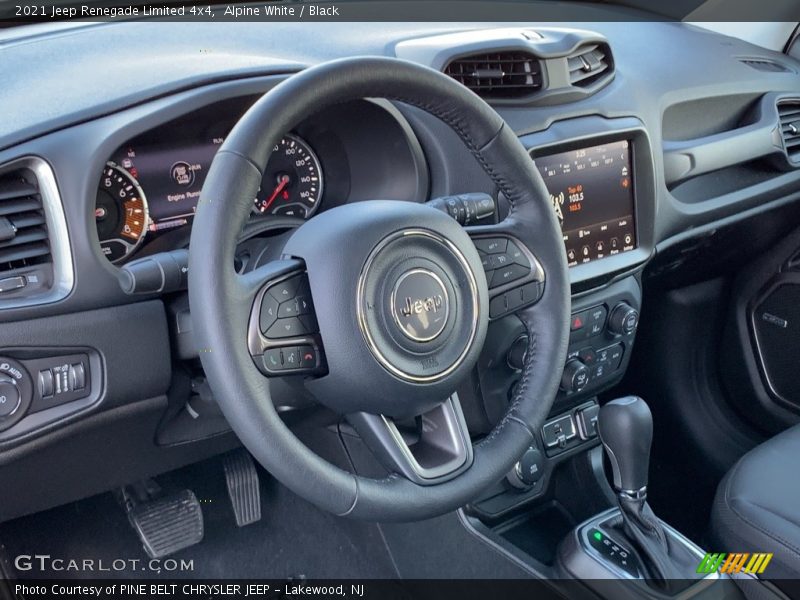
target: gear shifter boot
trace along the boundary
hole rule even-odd
[[[678,593],[688,586],[698,576],[696,572],[698,557],[684,544],[676,540],[668,534],[647,503],[642,499],[625,498],[622,494],[619,498],[619,505],[621,513],[621,531],[637,550],[654,584],[672,594]]]
[[[650,579],[661,588],[671,593],[677,593],[676,587],[685,588],[696,575],[697,557],[682,543],[668,534],[646,502],[649,460],[653,429],[652,416],[648,406],[641,398],[631,396],[611,401],[601,408],[598,421],[598,430],[603,444],[612,466],[614,486],[617,490],[621,519],[615,526],[640,554]]]

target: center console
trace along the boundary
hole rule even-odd
[[[598,445],[596,425],[599,406],[597,395],[619,383],[631,359],[641,306],[641,287],[636,273],[650,253],[652,234],[649,228],[652,161],[646,134],[636,120],[586,119],[593,122],[594,135],[585,135],[571,123],[557,123],[550,128],[563,130],[559,143],[541,143],[541,133],[523,140],[529,144],[531,157],[545,184],[561,228],[573,291],[568,353],[561,376],[561,385],[550,416],[537,434],[537,438],[505,480],[488,491],[472,508],[487,518],[498,518],[546,495],[552,473],[572,456]],[[516,392],[528,345],[528,332],[514,315],[493,319],[478,371],[488,423],[498,422]]]

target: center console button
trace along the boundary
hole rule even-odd
[[[607,309],[603,305],[587,310],[587,325],[588,329],[587,336],[593,336],[601,334],[604,331],[607,314]]]
[[[591,439],[597,435],[597,423],[599,411],[599,406],[596,404],[580,409],[576,414],[581,438],[585,440]]]
[[[578,353],[577,356],[583,363],[590,367],[595,365],[597,361],[597,355],[594,349],[590,347],[586,347],[581,349]]]
[[[616,335],[629,335],[635,332],[638,325],[639,315],[638,311],[625,302],[621,302],[613,308],[609,317],[608,327],[611,332]]]
[[[590,370],[584,363],[576,359],[568,361],[565,366],[561,381],[561,386],[562,390],[568,393],[572,393],[580,391],[588,384],[590,376]]]
[[[542,436],[546,447],[551,448],[558,446],[561,447],[565,446],[567,442],[577,436],[574,423],[571,415],[565,415],[565,416],[554,420],[544,425],[542,429]]]
[[[624,354],[624,349],[623,344],[619,343],[612,346],[607,349],[608,354],[607,358],[609,363],[610,368],[613,370],[617,370],[621,365]]]
[[[542,454],[536,447],[530,447],[516,464],[514,470],[515,475],[523,487],[529,487],[534,485],[540,480],[543,475],[544,465],[544,459]]]

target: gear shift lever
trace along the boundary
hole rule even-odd
[[[623,494],[632,499],[646,498],[650,451],[653,433],[652,415],[648,406],[641,398],[631,396],[611,401],[600,409],[598,420],[598,429],[599,435],[612,466],[614,487],[619,494]]]
[[[598,417],[598,433],[612,466],[614,486],[618,495],[618,502],[622,517],[622,528],[625,534],[638,549],[653,579],[659,581],[661,586],[669,589],[694,570],[690,567],[693,556],[687,555],[685,549],[670,539],[663,526],[646,502],[650,451],[653,434],[652,413],[642,398],[631,396],[611,401],[601,408]]]

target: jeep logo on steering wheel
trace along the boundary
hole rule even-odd
[[[405,272],[395,284],[390,301],[392,314],[402,333],[408,338],[418,342],[426,342],[434,339],[444,330],[449,313],[449,300],[443,281],[434,273],[426,269],[416,268]]]

